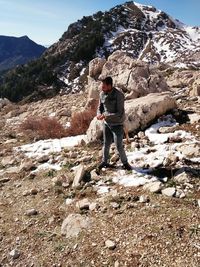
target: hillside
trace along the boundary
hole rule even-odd
[[[0,71],[10,69],[16,67],[17,65],[21,65],[27,63],[31,60],[32,60],[36,59],[42,55],[46,48],[42,46],[37,44],[31,40],[26,36],[19,37],[2,36],[1,34],[0,39]]]
[[[24,67],[17,68],[8,74],[1,83],[0,90],[1,95],[6,97],[14,101],[18,101],[28,96],[28,100],[34,100],[55,95],[60,89],[67,93],[71,92],[76,93],[85,89],[85,85],[87,81],[88,69],[88,64],[90,60],[96,57],[106,58],[116,50],[122,50],[137,60],[138,59],[154,64],[167,64],[176,67],[199,69],[200,59],[200,47],[199,43],[200,31],[199,27],[190,27],[174,19],[164,12],[156,9],[155,7],[141,5],[131,2],[126,2],[125,4],[117,6],[105,12],[100,11],[93,15],[85,17],[70,25],[59,41],[47,49],[41,58],[31,63]]]

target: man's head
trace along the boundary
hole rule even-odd
[[[112,90],[113,82],[112,77],[108,77],[110,76],[106,77],[106,78],[102,80],[102,92],[103,90],[106,94],[106,92],[110,92]]]

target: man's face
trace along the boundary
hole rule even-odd
[[[107,85],[106,83],[102,82],[102,91],[104,92],[108,92],[112,90],[112,86],[109,84]]]

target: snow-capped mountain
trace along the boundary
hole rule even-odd
[[[56,84],[62,87],[68,92],[77,92],[83,89],[87,81],[88,69],[88,65],[89,61],[96,57],[104,57],[106,58],[116,50],[122,50],[135,59],[149,62],[153,64],[164,63],[179,67],[184,67],[191,66],[194,68],[200,68],[200,27],[194,27],[188,26],[170,16],[164,12],[154,7],[143,5],[130,1],[114,7],[108,11],[104,12],[99,11],[93,15],[85,17],[70,25],[59,41],[48,48],[40,59],[40,74],[45,72],[45,75],[40,75],[40,80],[34,75],[33,88],[46,84],[47,77],[49,86],[51,85],[49,81],[52,80],[52,84]],[[30,67],[34,69],[34,64]],[[29,66],[24,67],[29,69]]]
[[[85,68],[89,60],[95,57],[106,57],[116,50],[121,50],[125,51],[134,58],[154,63],[159,62],[169,63],[178,66],[185,66],[186,64],[192,64],[195,66],[200,66],[200,27],[194,27],[188,26],[173,18],[164,12],[153,7],[139,4],[131,1],[115,7],[108,12],[99,12],[91,16],[86,17],[70,25],[68,29],[63,35],[61,39],[47,50],[46,55],[63,56],[65,59],[59,73],[61,80],[65,82],[70,88],[73,83],[73,90],[79,90],[79,80],[76,79],[74,84],[74,78],[84,74]],[[76,77],[75,71],[78,75]]]

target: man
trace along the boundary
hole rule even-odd
[[[123,123],[125,118],[124,103],[124,94],[115,88],[113,86],[113,81],[111,77],[106,77],[102,82],[102,91],[100,94],[99,104],[97,112],[97,120],[103,120],[103,137],[104,141],[103,148],[103,158],[101,163],[98,168],[99,170],[105,167],[110,167],[109,160],[109,153],[110,147],[113,141],[113,139],[117,149],[124,168],[124,169],[128,170],[132,169],[127,160],[123,145],[123,133],[124,135],[123,127]]]

